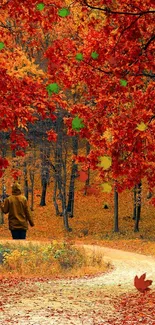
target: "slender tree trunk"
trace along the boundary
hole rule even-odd
[[[77,163],[76,165],[74,160],[72,163],[71,173],[69,189],[68,199],[67,210],[68,214],[69,212],[69,217],[72,218],[74,217],[74,199],[75,183],[75,179],[77,174],[78,168]],[[76,136],[72,138],[72,143],[73,153],[74,155],[78,155],[78,137]]]
[[[4,223],[4,215],[2,211],[1,210],[0,208],[0,225],[3,225]]]
[[[4,159],[5,158],[7,154],[8,142],[7,137],[7,133],[2,131],[3,132],[0,132],[1,147],[1,155]]]
[[[6,140],[4,136],[4,135],[3,133],[2,142],[2,157],[4,158],[6,157],[6,153],[7,149],[6,151],[7,145]],[[7,196],[6,194],[6,190],[5,185],[4,178],[2,178],[2,191],[1,200],[4,201],[4,200]],[[0,208],[0,223],[1,225],[4,224],[4,214],[1,210]]]
[[[27,163],[25,160],[24,165],[24,194],[28,201],[28,178],[27,167]]]
[[[4,179],[2,177],[2,191],[1,200],[3,203],[5,199],[9,196],[6,192],[6,188]],[[4,224],[4,214],[1,210],[0,208],[0,224]]]
[[[1,225],[4,224],[4,214],[1,209],[0,207],[0,223]],[[3,183],[4,181],[2,177],[2,191],[1,200],[3,203],[4,199],[4,184]]]
[[[63,214],[64,226],[67,231],[71,232],[72,230],[73,229],[69,227],[68,219],[68,215],[66,205],[63,197],[62,204],[63,210]]]
[[[46,197],[47,187],[49,179],[49,167],[50,161],[49,163],[50,156],[50,152],[49,147],[45,148],[43,146],[40,150],[40,155],[42,163],[41,172],[41,176],[42,192],[40,204],[40,206],[45,206],[46,204]]]
[[[136,218],[134,228],[134,232],[139,232],[139,224],[141,212],[141,189],[142,183],[140,182],[137,186],[137,203]]]
[[[57,180],[55,177],[54,182],[54,186],[53,201],[56,213],[56,216],[60,215],[60,213],[58,205],[56,200],[57,186]]]
[[[64,160],[62,157],[62,165],[63,173],[62,190],[62,208],[63,214],[64,226],[66,230],[70,232],[71,230],[72,232],[72,228],[69,227],[68,219],[67,202],[66,188],[67,180],[67,146],[64,140],[63,147],[65,151],[64,158]],[[74,193],[74,189],[73,187],[73,191]]]
[[[58,205],[56,200],[57,196],[57,188],[59,192],[58,194],[62,204],[63,195],[62,197],[62,127],[63,127],[62,123],[62,119],[59,115],[56,122],[56,132],[58,136],[57,137],[56,147],[54,155],[55,159],[55,171],[54,178],[55,186],[54,184],[55,192],[53,201],[55,202],[56,211],[56,215],[58,212],[60,216],[63,216],[63,210],[61,214],[61,212],[59,212]]]
[[[118,221],[118,193],[116,187],[114,189],[114,232],[119,232]]]
[[[65,173],[62,186],[62,210],[63,216],[64,226],[67,231],[71,231],[73,230],[69,227],[68,218],[67,208],[66,195],[66,171],[64,171]]]
[[[62,113],[60,110],[60,113],[57,119],[56,132],[58,136],[57,139],[55,154],[55,165],[56,171],[55,175],[58,187],[60,200],[61,200],[62,208],[62,213],[64,224],[64,226],[67,231],[71,231],[71,228],[69,227],[66,200],[66,191],[67,171],[67,155],[66,138],[64,132],[63,133],[64,127],[62,115],[61,117]],[[65,154],[65,158],[63,158],[63,155],[65,150],[66,150]]]
[[[73,163],[72,162],[71,175],[70,180],[69,191],[68,198],[67,211],[69,215],[70,218],[73,218],[74,216],[74,190],[75,180],[75,176],[77,173],[77,165]]]
[[[85,183],[85,187],[84,194],[85,196],[87,193],[87,189],[90,183],[90,168],[88,168],[88,177]],[[90,144],[87,140],[86,145],[86,155],[88,156],[90,152]]]
[[[136,216],[137,204],[137,186],[135,185],[133,192],[134,205],[133,206],[133,220],[136,220]]]
[[[47,186],[47,182],[48,181],[44,180],[42,182],[42,192],[41,197],[40,206],[46,206],[46,198]]]
[[[34,170],[30,170],[30,174],[31,188],[31,201],[30,208],[32,212],[34,209]]]

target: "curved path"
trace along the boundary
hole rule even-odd
[[[152,292],[155,288],[155,258],[148,256],[92,245],[78,245],[84,247],[89,255],[89,250],[102,253],[105,261],[109,262],[113,265],[114,269],[108,273],[92,278],[53,280],[45,282],[39,282],[30,283],[25,281],[14,286],[10,287],[2,283],[0,285],[0,299],[1,303],[0,314],[0,324],[39,325],[87,325],[130,324],[139,324],[138,320],[135,322],[124,323],[123,318],[120,324],[120,318],[115,309],[113,304],[116,302],[118,297],[122,294],[131,292],[139,294],[133,284],[135,275],[139,276],[146,272],[146,278],[154,281],[151,286]],[[155,322],[150,320],[148,324],[155,325]],[[111,321],[115,315],[115,321]]]

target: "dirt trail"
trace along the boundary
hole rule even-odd
[[[31,282],[24,281],[11,287],[9,285],[0,283],[0,299],[1,303],[0,308],[0,324],[39,325],[97,325],[120,324],[120,319],[115,310],[114,305],[120,295],[129,292],[136,292],[133,281],[135,275],[139,276],[145,272],[148,279],[154,280],[151,289],[155,290],[155,258],[152,257],[99,246],[83,245],[88,254],[90,250],[99,251],[103,254],[105,262],[110,262],[114,268],[111,272],[91,278],[56,280],[52,280],[44,282]],[[111,323],[112,316],[115,316],[115,321]],[[152,319],[148,324],[155,324]],[[132,325],[140,323],[138,322],[132,322]]]

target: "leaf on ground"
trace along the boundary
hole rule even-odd
[[[152,280],[145,280],[146,274],[145,272],[143,275],[142,275],[138,278],[137,274],[134,279],[134,285],[138,291],[142,292],[150,290],[150,288],[147,288],[152,284]]]

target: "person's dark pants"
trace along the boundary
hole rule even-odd
[[[15,239],[26,239],[26,230],[22,229],[14,229],[16,230],[11,230],[12,238]]]

